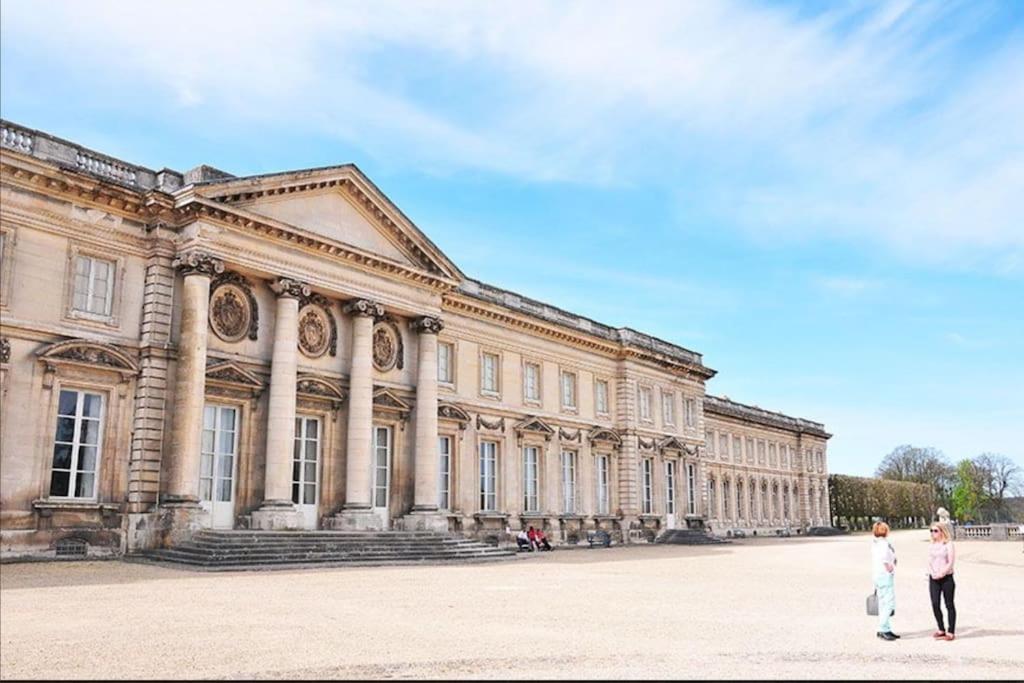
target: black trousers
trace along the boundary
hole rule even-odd
[[[931,602],[938,629],[950,633],[955,633],[956,625],[956,611],[954,603],[955,583],[952,573],[938,580],[929,578],[929,586]],[[944,628],[943,616],[940,607],[940,593],[944,601],[948,615],[949,629]]]

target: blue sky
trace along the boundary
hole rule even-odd
[[[903,442],[937,447],[954,459],[993,450],[1024,462],[1024,2],[578,3],[371,3],[47,3],[7,0],[0,7],[0,112],[2,116],[153,168],[186,169],[204,162],[238,175],[355,162],[469,275],[608,323],[630,326],[699,351],[720,374],[708,386],[713,393],[823,422],[832,433],[832,471],[868,475],[887,452]]]

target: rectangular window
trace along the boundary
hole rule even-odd
[[[454,348],[453,344],[442,342],[438,342],[438,381],[450,384],[454,382],[453,360],[454,358]]]
[[[320,419],[313,417],[297,416],[295,420],[295,432],[293,452],[292,503],[303,505],[317,505],[318,466],[321,436]]]
[[[438,506],[440,510],[451,510],[451,505],[452,455],[452,438],[449,436],[439,436],[438,446],[439,462],[439,493]]]
[[[609,414],[608,388],[608,382],[603,380],[598,380],[595,385],[595,398],[596,412],[600,414]]]
[[[685,424],[687,428],[694,428],[696,425],[695,404],[695,400],[691,398],[687,398],[685,401]]]
[[[237,454],[238,410],[232,407],[205,404],[200,459],[200,500],[206,502],[229,502],[233,500],[233,482],[235,459]]]
[[[562,478],[562,494],[563,512],[567,514],[575,514],[576,510],[576,466],[577,454],[573,451],[562,451],[561,456]]]
[[[777,464],[777,446],[774,442],[769,445],[769,462],[770,466],[775,467]]]
[[[529,512],[537,512],[539,509],[539,449],[534,446],[528,446],[523,448],[524,476],[524,511]]]
[[[497,507],[496,493],[497,475],[497,442],[485,441],[480,443],[479,451],[480,455],[479,469],[480,473],[480,510],[485,511],[496,511]]]
[[[666,513],[670,515],[675,515],[675,462],[670,460],[666,462]]]
[[[755,459],[754,444],[754,440],[749,437],[746,440],[746,460],[748,464],[753,464]]]
[[[663,392],[662,395],[663,421],[664,425],[674,425],[675,421],[675,399],[674,401],[675,394]]]
[[[706,431],[705,436],[705,446],[709,457],[713,457],[715,452],[715,444],[714,433],[711,431]]]
[[[649,458],[644,458],[641,463],[642,501],[642,510],[643,514],[653,514],[653,459]]]
[[[708,516],[711,518],[718,518],[719,516],[716,506],[715,487],[715,481],[713,478],[709,478],[707,483],[708,509]]]
[[[577,406],[577,377],[575,373],[569,372],[561,372],[561,399],[563,408],[575,409]]]
[[[607,455],[597,455],[596,460],[597,498],[597,513],[605,515],[609,513],[610,506],[609,495],[609,459]]]
[[[766,442],[762,440],[758,440],[758,464],[763,465],[765,464],[765,460]]]
[[[719,455],[722,460],[728,460],[729,452],[729,435],[725,434],[719,434],[719,446],[718,451]]]
[[[741,438],[733,434],[731,444],[732,442],[732,451],[733,461],[737,463],[742,462],[741,449]]]
[[[499,391],[498,387],[499,359],[498,354],[487,353],[483,353],[481,360],[481,388],[482,392],[495,393]]]
[[[526,363],[524,366],[524,399],[528,401],[540,401],[541,397],[540,382],[540,366],[535,363]]]
[[[82,498],[89,499],[96,497],[96,476],[98,471],[102,443],[103,397],[98,394],[72,390],[60,390],[52,464],[50,497]]]
[[[388,508],[390,473],[391,427],[374,427],[375,438],[374,443],[374,477],[373,486],[374,508]]]
[[[686,465],[687,487],[687,513],[691,515],[696,514],[696,502],[695,495],[696,489],[695,482],[695,469],[694,464],[689,463]]]
[[[651,420],[651,389],[646,387],[639,387],[638,392],[639,418],[643,420]]]
[[[112,311],[115,262],[78,254],[75,259],[72,309],[79,312],[102,316],[110,316]]]

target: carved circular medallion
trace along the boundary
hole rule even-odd
[[[299,316],[298,344],[300,349],[306,356],[315,358],[324,355],[329,348],[331,337],[331,327],[326,312],[318,305],[307,305],[300,311]]]
[[[209,317],[211,326],[218,337],[228,342],[236,342],[242,339],[249,331],[251,313],[247,295],[240,287],[232,284],[223,284],[215,290],[210,304]]]
[[[379,323],[374,326],[372,341],[374,366],[379,371],[387,371],[395,367],[398,359],[400,342],[397,336],[397,331],[390,325],[386,323]]]

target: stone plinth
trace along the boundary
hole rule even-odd
[[[324,523],[324,529],[352,531],[375,531],[384,530],[385,525],[380,517],[368,510],[344,510],[326,519]]]
[[[160,526],[163,532],[161,544],[165,547],[176,545],[190,541],[197,532],[210,526],[210,513],[196,503],[188,502],[163,502],[160,508],[161,517]]]
[[[298,530],[304,528],[304,516],[290,504],[278,504],[264,503],[261,508],[251,513],[251,528],[261,530]]]
[[[402,530],[409,531],[419,531],[445,533],[449,532],[449,525],[447,516],[435,511],[414,511],[398,520],[398,525]]]

